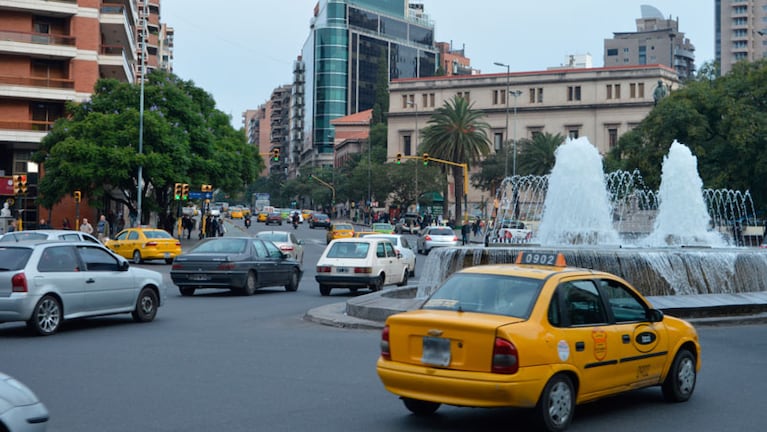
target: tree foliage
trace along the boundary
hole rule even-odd
[[[767,186],[762,180],[767,172],[767,61],[761,60],[757,62],[742,62],[735,64],[731,72],[722,77],[713,78],[711,73],[704,74],[697,80],[689,82],[684,88],[674,91],[659,103],[647,117],[635,129],[621,137],[617,146],[608,156],[606,166],[612,169],[640,170],[648,187],[659,188],[662,163],[674,139],[688,146],[697,157],[699,173],[706,188],[726,188],[750,191],[756,207],[763,209],[767,206]]]
[[[484,114],[480,111],[474,110],[467,100],[463,97],[455,96],[435,111],[427,122],[427,126],[422,132],[422,151],[433,157],[457,163],[470,165],[477,163],[492,150],[488,137],[489,124],[481,120]],[[462,220],[462,206],[464,174],[462,166],[450,165],[455,181],[455,212],[456,220]]]
[[[39,203],[45,207],[51,207],[74,190],[81,190],[95,206],[101,207],[106,200],[116,200],[136,212],[139,167],[142,167],[142,221],[146,221],[149,212],[166,210],[170,205],[174,183],[188,183],[193,191],[203,184],[211,184],[222,191],[237,191],[254,180],[263,163],[256,150],[247,143],[243,132],[233,129],[226,114],[216,109],[212,96],[190,82],[161,71],[154,71],[146,76],[144,88],[143,141],[139,153],[140,85],[108,79],[99,80],[89,101],[81,103],[70,103],[67,107],[68,117],[58,120],[31,159],[41,164],[45,174],[39,182]]]

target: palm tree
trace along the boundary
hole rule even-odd
[[[488,136],[489,124],[481,120],[483,113],[479,111],[475,111],[464,97],[455,96],[435,111],[428,121],[427,127],[421,132],[423,153],[429,153],[430,157],[467,165],[469,167],[491,152],[491,146]],[[455,213],[457,220],[462,220],[462,205],[464,174],[462,166],[451,165],[455,183]]]
[[[523,175],[531,174],[534,175],[545,175],[550,173],[555,163],[555,150],[564,142],[565,138],[560,134],[553,135],[547,132],[543,133],[535,134],[532,139],[523,139],[519,141],[519,149],[518,160],[519,172]]]

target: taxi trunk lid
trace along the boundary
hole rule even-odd
[[[454,311],[419,310],[394,315],[388,318],[389,332],[389,347],[392,361],[416,365],[420,365],[466,371],[491,372],[494,346],[498,327],[525,321],[520,318],[499,315]]]

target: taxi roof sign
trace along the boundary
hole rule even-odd
[[[515,263],[518,264],[537,265],[561,267],[565,267],[567,266],[565,258],[561,252],[558,253],[544,252],[522,251],[517,254]]]

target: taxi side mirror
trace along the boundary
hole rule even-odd
[[[647,312],[646,317],[647,321],[652,323],[657,322],[662,322],[664,317],[664,315],[662,311],[657,309],[649,309]]]

